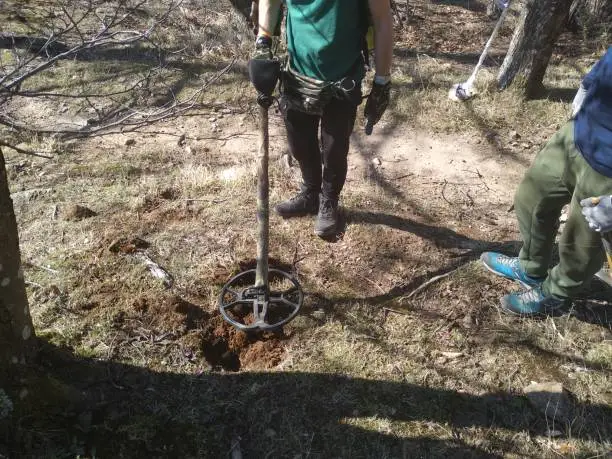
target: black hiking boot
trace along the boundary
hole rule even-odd
[[[277,214],[284,218],[299,217],[299,216],[312,215],[316,214],[319,204],[318,193],[303,189],[297,195],[276,205],[274,208]]]
[[[318,236],[323,238],[332,236],[336,234],[339,227],[338,200],[336,199],[327,198],[321,195],[320,198],[320,203],[317,217],[315,225],[315,234]]]

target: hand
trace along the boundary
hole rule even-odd
[[[390,95],[390,88],[391,84],[390,81],[381,84],[374,81],[374,83],[370,94],[368,97],[364,111],[364,114],[367,121],[366,128],[366,134],[371,134],[372,127],[377,124],[388,107]]]
[[[579,203],[582,207],[582,213],[586,219],[589,226],[592,230],[603,233],[608,232],[612,230],[612,196],[606,195],[605,196],[586,198]]]
[[[258,93],[258,103],[267,108],[272,104],[272,95],[280,77],[280,61],[277,59],[273,59],[271,50],[272,38],[265,36],[261,36],[256,39],[255,51],[248,63],[249,76],[250,80]]]

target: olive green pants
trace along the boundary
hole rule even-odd
[[[580,200],[588,197],[612,194],[612,179],[600,174],[590,167],[576,147],[574,141],[574,122],[569,122],[558,131],[538,154],[523,178],[515,197],[515,208],[523,241],[519,256],[522,267],[530,277],[546,277],[543,287],[544,294],[565,297],[573,297],[586,287],[593,276],[602,266],[605,257],[600,235],[590,229],[581,212]],[[548,272],[562,209],[565,204],[570,204],[569,216],[559,241],[560,262]]]

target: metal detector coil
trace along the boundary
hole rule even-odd
[[[299,284],[294,277],[283,271],[275,269],[270,269],[272,284],[279,284],[279,289],[268,286],[250,286],[252,280],[255,276],[255,270],[244,271],[233,277],[222,289],[219,302],[219,309],[224,319],[236,328],[246,331],[251,330],[270,330],[279,328],[291,321],[298,313],[303,302],[303,293]]]
[[[278,329],[293,319],[298,313],[303,303],[303,292],[298,282],[290,273],[277,269],[270,269],[268,264],[269,240],[269,182],[268,171],[269,147],[268,110],[271,104],[271,97],[259,95],[258,102],[260,106],[260,140],[258,174],[257,220],[257,268],[238,273],[223,286],[219,299],[219,309],[223,318],[233,326],[243,331],[271,330]]]

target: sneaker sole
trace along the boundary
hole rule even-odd
[[[510,309],[506,308],[501,299],[499,306],[502,313],[510,317],[531,318],[535,318],[542,319],[547,317],[548,315],[542,312],[526,313],[522,313],[516,312]]]
[[[548,309],[544,312],[524,313],[519,313],[507,308],[504,304],[502,299],[500,299],[499,304],[502,313],[509,316],[516,317],[526,318],[543,319],[549,317],[556,317],[559,315],[555,314],[560,310],[564,310],[562,309],[567,305],[561,305],[557,307]]]
[[[487,270],[492,273],[498,276],[498,277],[502,277],[506,279],[520,283],[522,286],[528,289],[541,285],[541,283],[532,284],[528,284],[521,280],[516,278],[510,277],[500,273],[489,266],[486,263],[482,262],[482,263]]]

